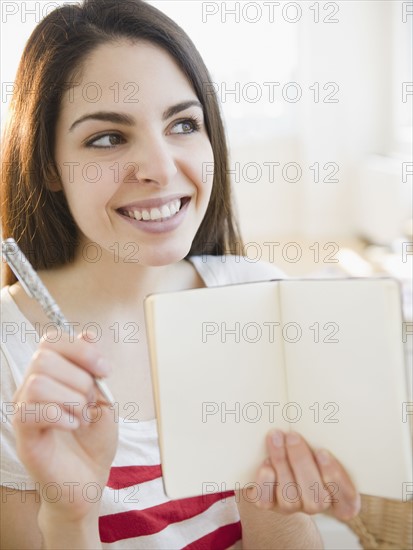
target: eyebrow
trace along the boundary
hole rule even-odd
[[[164,121],[178,113],[187,109],[191,107],[197,107],[203,110],[203,106],[202,105],[199,101],[195,100],[190,100],[188,101],[182,102],[169,108],[163,113],[162,118]]]
[[[69,132],[73,132],[74,128],[83,122],[90,120],[94,120],[110,122],[127,126],[133,126],[136,121],[132,116],[123,113],[108,111],[98,111],[96,112],[84,115],[75,121],[69,128]],[[197,107],[203,110],[202,104],[196,100],[188,100],[190,101],[185,101],[170,107],[162,114],[162,118],[164,121],[178,113],[192,107]]]

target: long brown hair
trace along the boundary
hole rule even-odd
[[[203,254],[221,255],[228,252],[241,243],[238,227],[233,214],[228,166],[228,155],[225,134],[216,97],[212,91],[211,78],[199,53],[185,32],[173,21],[157,9],[141,0],[85,0],[83,5],[66,5],[51,12],[34,30],[26,46],[17,72],[14,95],[10,106],[11,116],[4,135],[1,176],[2,199],[1,210],[3,238],[13,237],[36,269],[46,269],[67,263],[73,259],[78,242],[78,231],[63,192],[50,190],[50,182],[59,181],[59,172],[54,159],[54,135],[62,97],[85,59],[98,45],[122,38],[149,41],[166,50],[175,60],[190,82],[204,109],[205,122],[214,157],[214,179],[210,201],[206,213],[193,242],[188,256]],[[7,267],[3,284],[12,284],[16,279]]]

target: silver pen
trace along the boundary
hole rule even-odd
[[[44,285],[34,269],[13,238],[9,238],[2,242],[2,252],[8,264],[13,271],[26,293],[37,301],[41,306],[48,318],[58,326],[66,333],[70,333],[69,324],[56,303]],[[114,405],[114,399],[109,389],[102,379],[95,377],[94,379],[97,386],[108,403]]]

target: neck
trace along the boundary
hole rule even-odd
[[[116,257],[104,251],[98,261],[92,261],[92,249],[88,260],[82,255],[77,255],[73,262],[59,268],[41,272],[40,276],[55,297],[67,303],[82,303],[86,306],[94,308],[96,304],[104,304],[105,309],[141,305],[148,294],[162,292],[181,290],[199,286],[203,286],[198,274],[190,263],[184,260],[171,264],[159,266],[145,266],[137,262],[128,261]]]

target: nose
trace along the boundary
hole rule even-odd
[[[161,135],[153,133],[144,135],[137,142],[133,150],[133,162],[127,163],[132,166],[132,170],[128,171],[128,176],[142,183],[153,183],[159,186],[165,186],[169,184],[177,172],[177,167],[172,148],[167,142],[165,137]]]

